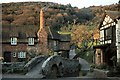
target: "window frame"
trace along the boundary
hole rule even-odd
[[[53,49],[56,50],[58,49],[58,41],[54,40],[53,43]]]
[[[105,40],[105,41],[110,40],[112,40],[112,27],[108,27],[110,28],[106,28],[105,31],[105,38],[104,36]]]
[[[33,37],[29,37],[28,40],[28,45],[34,45],[35,43],[35,39]]]
[[[13,57],[17,57],[17,53],[15,52],[13,52],[12,55]]]
[[[26,52],[22,51],[20,52],[18,52],[18,58],[21,59],[25,59],[26,57]]]
[[[104,36],[105,38],[104,34],[105,34],[103,29],[102,31],[101,29],[100,34],[100,42],[104,42]]]
[[[17,37],[12,37],[10,38],[11,42],[11,45],[17,45]]]

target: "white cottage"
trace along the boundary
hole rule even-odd
[[[120,12],[116,11],[105,11],[105,14],[101,23],[100,24],[99,28],[100,32],[100,39],[98,40],[96,40],[100,43],[94,46],[95,52],[95,63],[96,65],[100,65],[104,63],[107,64],[107,65],[112,67],[113,65],[112,57],[114,56],[115,58],[115,63],[116,61],[115,65],[117,62],[120,63]]]

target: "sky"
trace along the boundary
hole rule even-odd
[[[15,2],[27,2],[32,1],[37,2],[35,1],[49,2],[53,2],[61,4],[65,4],[65,5],[70,3],[73,7],[84,8],[82,7],[87,7],[95,5],[96,6],[103,5],[107,5],[114,4],[119,2],[119,0],[0,0],[0,3],[4,3]]]

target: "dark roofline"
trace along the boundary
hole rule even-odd
[[[60,34],[59,40],[62,42],[62,41],[65,42],[70,42],[71,40],[71,34]]]
[[[105,17],[106,17],[106,15],[110,16],[110,18],[112,18],[116,22],[116,19],[120,19],[120,12],[119,11],[108,11],[108,10],[105,10],[103,17],[99,25],[99,30],[102,26],[101,25],[102,25],[102,23]],[[111,15],[115,15],[113,18]],[[112,14],[110,15],[110,14]]]
[[[48,39],[60,40],[59,39],[60,34],[57,34],[59,33],[51,30],[48,32]]]
[[[110,46],[110,43],[106,44],[97,45],[93,46],[93,49],[100,48],[104,48]]]

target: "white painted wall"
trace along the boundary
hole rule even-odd
[[[99,43],[101,44],[104,44],[104,30],[101,30],[100,33],[100,41],[103,41]]]
[[[69,52],[69,59],[73,59],[76,54],[75,51],[75,49],[71,49]]]
[[[120,19],[116,21],[118,21],[118,23],[116,25],[116,40],[117,52],[117,62],[119,62],[120,64]]]

